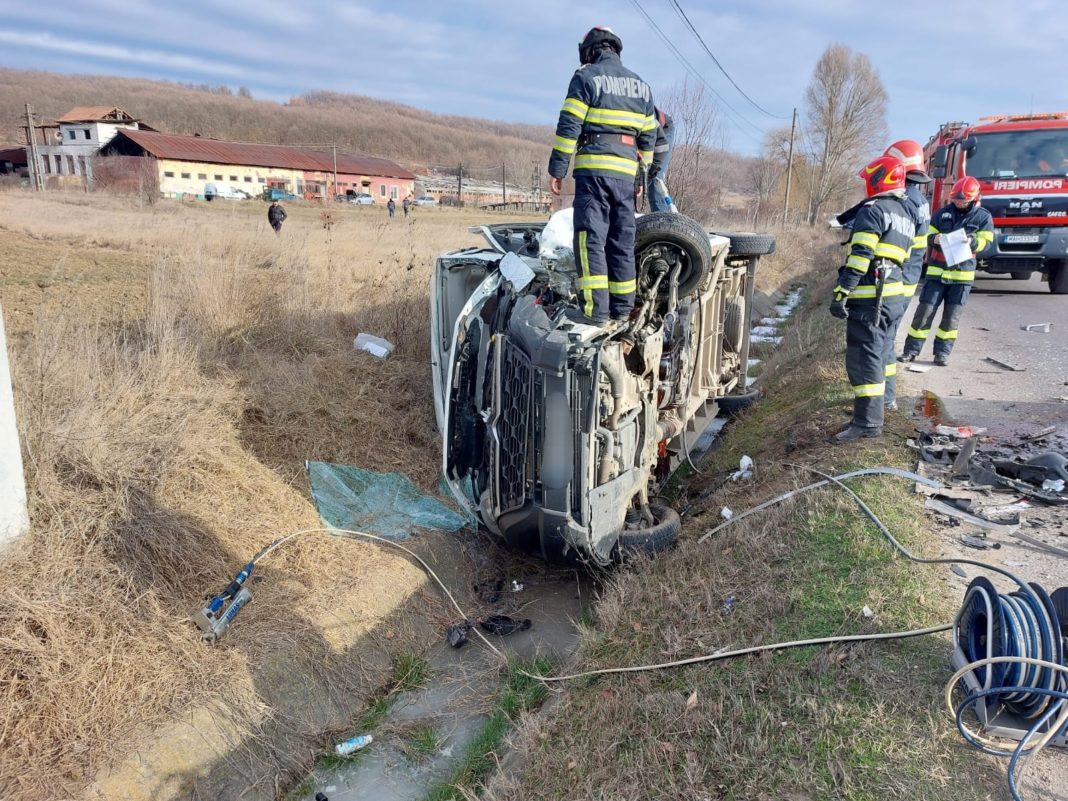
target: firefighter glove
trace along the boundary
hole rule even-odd
[[[845,304],[849,294],[848,291],[837,285],[833,291],[833,298],[830,307],[830,311],[831,315],[839,319],[846,319],[848,315]]]

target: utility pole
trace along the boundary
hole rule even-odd
[[[26,114],[27,126],[26,130],[30,154],[30,175],[35,191],[43,191],[45,187],[41,168],[40,159],[35,136],[36,129],[34,125],[32,108],[30,104],[26,104],[25,108]]]
[[[337,160],[336,143],[332,144],[333,158],[333,187],[332,194],[337,194]]]
[[[505,176],[505,165],[506,164],[502,163],[502,205],[507,203]]]
[[[457,196],[458,202],[462,208],[463,205],[463,167],[461,162],[458,171]]]
[[[787,181],[786,185],[784,207],[782,227],[785,228],[787,222],[790,199],[792,176],[794,142],[796,126],[796,106],[793,110],[788,156]]]

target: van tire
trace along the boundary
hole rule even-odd
[[[776,245],[775,237],[769,234],[745,232],[712,232],[730,239],[729,256],[762,256],[774,253]]]
[[[682,214],[671,212],[653,212],[637,219],[635,235],[635,249],[636,261],[640,262],[642,252],[658,243],[666,243],[680,250],[685,254],[687,262],[679,276],[678,292],[680,297],[686,296],[704,284],[713,263],[713,258],[708,235],[696,221]],[[662,282],[660,292],[666,294],[667,286]]]
[[[675,544],[681,531],[681,519],[678,513],[662,499],[652,498],[648,503],[655,522],[653,526],[640,529],[626,530],[620,533],[617,545],[617,557],[621,562],[636,555],[652,556],[667,550]]]

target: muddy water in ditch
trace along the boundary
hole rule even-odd
[[[426,655],[431,673],[423,688],[400,693],[389,712],[372,731],[351,734],[372,734],[374,742],[352,759],[333,767],[317,767],[309,777],[314,787],[302,795],[290,795],[291,800],[312,801],[320,792],[331,801],[413,801],[424,798],[435,784],[447,780],[492,713],[501,685],[500,660],[472,633],[469,644],[458,649],[448,646],[443,638]],[[594,593],[591,580],[580,573],[548,570],[523,576],[520,592],[506,585],[501,593],[512,617],[531,619],[531,628],[505,637],[486,635],[504,654],[526,660],[545,655],[562,662],[578,647],[579,637],[575,624]]]

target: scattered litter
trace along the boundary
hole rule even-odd
[[[1047,323],[1031,324],[1023,326],[1023,330],[1030,332],[1050,333],[1052,322],[1045,322]]]
[[[1003,560],[1002,563],[1003,565],[1011,567],[1021,567],[1026,565],[1026,563],[1017,561],[1009,560]]]
[[[479,625],[488,632],[500,636],[506,636],[514,633],[518,631],[524,631],[530,629],[532,624],[531,619],[517,619],[504,615],[492,615],[479,621]]]
[[[453,747],[450,743],[450,745],[444,748],[440,749],[439,755],[446,758],[451,758],[453,751]]]
[[[389,356],[393,351],[395,346],[390,342],[383,338],[361,332],[354,338],[354,349],[367,352],[379,359],[383,359]]]
[[[524,585],[520,583],[513,579],[512,584],[512,592],[517,593],[522,592],[524,588]]]
[[[486,579],[478,582],[472,585],[472,589],[477,598],[482,602],[488,604],[495,604],[499,602],[504,581],[498,578],[496,579]]]
[[[932,369],[932,365],[927,365],[912,363],[910,363],[908,367],[908,371],[912,372],[921,373],[926,373]]]
[[[1031,442],[1046,438],[1051,434],[1055,433],[1057,427],[1053,426],[1049,426],[1035,432],[1022,436],[1021,439],[1025,441]]]
[[[872,609],[867,605],[865,605],[862,610],[862,613],[864,617],[869,619],[874,617],[874,613]]]
[[[983,427],[938,425],[934,427],[934,432],[941,435],[962,438],[967,438],[980,435],[986,433],[987,429]]]
[[[1002,545],[996,542],[992,542],[983,538],[966,535],[961,535],[960,540],[965,546],[981,550],[999,549]]]
[[[1051,491],[1059,493],[1063,492],[1065,488],[1065,481],[1062,479],[1046,479],[1042,484],[1042,490]]]
[[[1040,483],[1046,477],[1040,468],[1026,465],[1008,460],[991,461],[977,457],[972,460],[969,471],[969,479],[973,484],[1010,489],[1031,499],[1039,500],[1045,503],[1056,505],[1068,504],[1068,498],[1060,494],[1042,490],[1038,483],[1032,484],[1021,478],[1021,468],[1030,470],[1029,476],[1038,478]]]
[[[950,571],[962,578],[968,578],[966,573],[958,564],[954,564],[950,566]]]
[[[732,519],[734,515],[733,511],[728,507],[724,506],[721,510],[721,517],[726,520]]]
[[[460,648],[468,642],[468,635],[473,628],[473,624],[466,620],[461,622],[450,625],[447,630],[447,641],[450,646],[454,648]]]
[[[1005,370],[1012,371],[1017,371],[1021,372],[1026,370],[1026,368],[1022,368],[1011,365],[988,356],[989,357],[984,357],[984,361],[988,362]]]
[[[1012,536],[1034,546],[1063,557],[1068,558],[1068,550],[1062,549],[1031,537],[1021,533],[1014,533]]]
[[[782,344],[783,337],[775,336],[751,335],[750,341],[756,343],[764,343],[776,345]]]
[[[735,596],[731,595],[726,598],[724,602],[722,611],[724,615],[730,615],[733,611],[737,600]]]
[[[737,481],[741,479],[748,479],[753,477],[753,461],[749,455],[743,455],[740,460],[739,465],[739,469],[733,473],[730,477],[732,481]]]
[[[372,743],[373,739],[373,735],[358,735],[336,745],[334,750],[338,756],[346,756]]]
[[[973,458],[977,445],[977,439],[973,437],[967,439],[965,442],[953,463],[951,471],[952,476],[956,477],[967,476],[971,460]]]
[[[1068,457],[1056,452],[1049,451],[1037,455],[1028,459],[1026,464],[1030,466],[1034,466],[1042,468],[1047,471],[1047,477],[1068,480]]]
[[[534,271],[515,253],[509,252],[501,259],[498,270],[512,285],[516,292],[522,292],[535,277]]]
[[[1005,533],[1012,533],[1018,530],[1020,522],[1018,515],[1012,519],[1004,522],[992,520],[964,510],[944,501],[934,498],[928,498],[925,502],[925,508],[965,522],[983,529]]]

